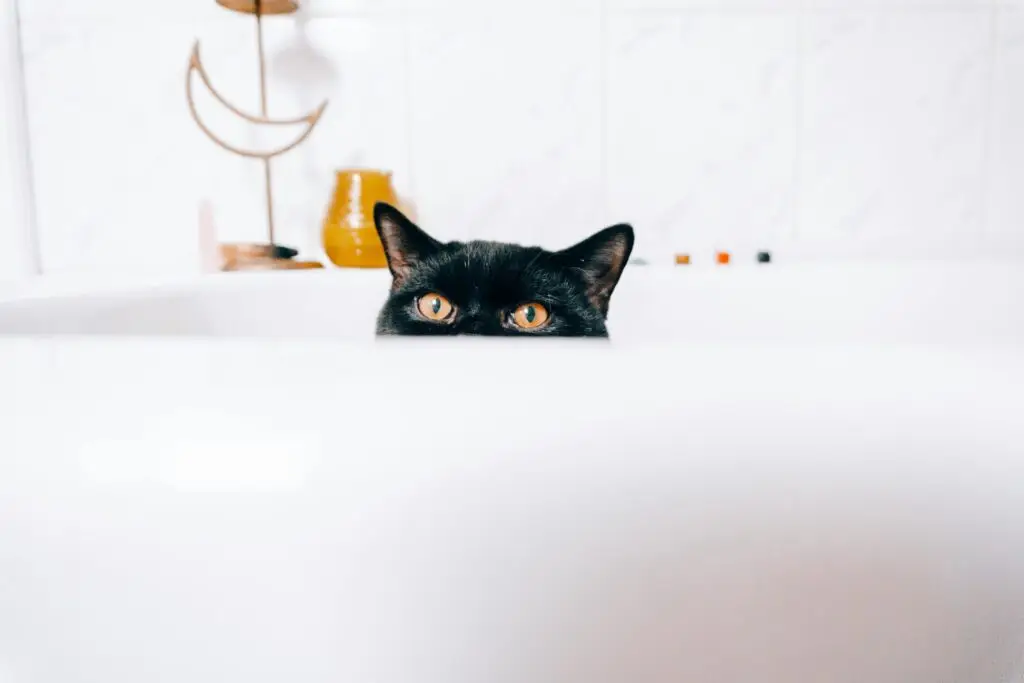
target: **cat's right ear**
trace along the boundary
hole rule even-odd
[[[393,276],[393,287],[397,288],[407,279],[411,271],[424,259],[436,251],[441,245],[412,222],[398,209],[384,202],[377,202],[374,207],[374,222],[384,248],[390,270]]]
[[[619,224],[600,231],[583,241],[567,249],[556,253],[561,262],[582,274],[587,285],[587,294],[591,301],[603,314],[607,315],[610,298],[629,259],[634,243],[634,230],[629,224]]]

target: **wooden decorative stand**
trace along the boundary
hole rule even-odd
[[[308,138],[319,121],[327,104],[326,100],[312,113],[292,119],[272,119],[268,117],[266,86],[266,71],[262,19],[263,15],[279,15],[290,14],[298,10],[298,0],[216,0],[218,4],[230,10],[255,16],[259,65],[261,109],[259,115],[250,114],[233,105],[214,88],[201,61],[198,40],[193,46],[186,75],[186,95],[191,115],[202,132],[223,149],[240,156],[262,160],[264,168],[268,241],[260,243],[243,243],[223,244],[219,246],[224,271],[257,270],[292,270],[324,267],[317,261],[296,261],[297,250],[276,243],[275,236],[271,164],[271,159],[295,148]],[[204,85],[218,102],[237,116],[252,123],[272,126],[306,124],[306,128],[296,140],[282,147],[265,152],[245,150],[229,144],[214,134],[203,122],[197,112],[193,95],[193,71],[197,74]]]

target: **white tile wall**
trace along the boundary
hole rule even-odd
[[[189,121],[184,104],[184,69],[198,22],[160,16],[49,16],[35,3],[23,3],[34,9],[25,13],[25,56],[31,141],[36,182],[37,210],[44,269],[48,272],[120,269],[176,269],[196,261],[196,202],[201,188],[220,193],[228,205],[243,188],[238,161],[223,154],[214,154]],[[214,35],[226,49],[209,55],[214,74],[234,69],[240,76],[245,60],[226,58],[249,41],[238,25],[213,15],[201,25],[200,33]],[[224,89],[233,96],[241,89],[228,78]]]
[[[637,254],[667,262],[673,250],[773,248],[779,255],[892,257],[1024,254],[1024,202],[1015,185],[1024,175],[1024,0],[478,0],[307,0],[298,16],[266,20],[272,115],[299,114],[330,98],[326,117],[306,145],[275,162],[279,237],[317,257],[319,227],[336,167],[374,166],[392,169],[400,191],[415,200],[423,225],[442,237],[507,239],[561,247],[611,222],[633,221],[638,233]],[[231,157],[204,138],[187,115],[182,88],[192,39],[201,37],[204,60],[216,85],[243,108],[257,110],[253,21],[223,10],[211,0],[179,0],[158,11],[156,3],[129,1],[21,0],[40,236],[47,271],[183,270],[196,264],[196,204],[210,197],[224,238],[258,240],[264,227],[260,165]],[[269,142],[202,102],[204,117],[234,142],[263,145]]]
[[[393,16],[339,15],[313,19],[297,31],[291,21],[277,21],[269,26],[267,48],[271,76],[268,87],[273,96],[272,114],[297,114],[313,110],[324,98],[329,100],[327,112],[307,143],[274,161],[276,184],[277,219],[284,241],[315,253],[319,248],[319,228],[333,189],[334,170],[341,167],[378,167],[393,170],[396,184],[405,192],[411,187],[409,121],[409,92],[404,23]],[[263,211],[262,203],[256,203],[255,209]]]
[[[633,221],[645,232],[637,252],[651,258],[677,250],[772,246],[793,222],[795,194],[794,171],[796,148],[796,16],[789,12],[700,13],[662,16],[617,14],[610,18],[608,52],[607,121],[608,199],[615,219]]]
[[[482,236],[555,245],[600,229],[603,218],[601,160],[601,82],[600,19],[598,12],[562,12],[547,9],[542,22],[534,12],[468,15],[454,22],[450,16],[420,15],[410,21],[409,52],[411,108],[410,127],[412,175],[422,221],[445,236],[462,239]]]
[[[858,250],[904,255],[920,248],[928,251],[960,248],[964,238],[978,236],[983,210],[983,187],[991,45],[991,18],[987,13],[967,10],[946,10],[923,13],[882,11],[818,13],[806,17],[802,41],[803,79],[800,179],[802,192],[796,235],[821,242],[856,242]]]

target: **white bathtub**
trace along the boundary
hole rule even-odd
[[[63,296],[57,285],[12,292],[0,313],[0,516],[0,681],[6,683],[290,681],[404,683],[700,681],[1008,682],[1024,674],[1024,321],[1021,268],[920,266],[672,272],[634,267],[611,303],[613,344],[449,340],[372,342],[372,317],[386,284],[378,273],[227,277]]]
[[[744,266],[721,268],[666,269],[640,266],[627,270],[612,300],[610,326],[615,342],[742,343],[915,343],[947,345],[1022,345],[1024,333],[1024,264],[924,264],[896,266],[847,264]],[[84,290],[79,281],[40,284],[0,293],[0,334],[72,334],[304,338],[361,341],[372,340],[375,316],[387,292],[386,271],[328,271],[312,273],[232,274],[154,283],[98,283]]]

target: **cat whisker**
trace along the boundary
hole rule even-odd
[[[522,269],[523,272],[528,271],[529,269],[544,253],[543,251],[539,251]]]

